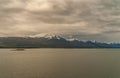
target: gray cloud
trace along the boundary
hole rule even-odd
[[[56,0],[0,0],[0,36],[22,36],[37,35],[45,33],[50,33],[61,34],[65,36],[65,37],[73,35],[73,36],[79,38],[87,40],[92,39],[102,41],[115,41],[119,42],[120,26],[119,28],[120,22],[120,1],[118,0],[58,0],[60,1]],[[111,35],[114,35],[112,38]],[[74,36],[76,35],[78,35],[78,36]]]

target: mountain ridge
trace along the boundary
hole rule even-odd
[[[50,36],[52,35],[45,35],[47,36],[39,37],[0,37],[0,48],[120,48],[120,44],[118,43],[119,44],[115,43],[105,43],[94,41],[81,41],[76,39],[70,40],[64,38],[60,36],[54,35]]]

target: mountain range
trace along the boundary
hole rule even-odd
[[[66,39],[60,36],[55,35],[49,36],[51,35],[44,35],[46,36],[36,37],[0,37],[0,48],[120,48],[120,44],[118,43],[119,44],[115,43],[105,43],[93,41],[82,41],[74,39]]]

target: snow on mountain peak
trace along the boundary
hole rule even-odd
[[[29,36],[32,37],[38,37],[42,38],[43,36],[43,38],[54,39],[58,39],[63,38],[59,36],[54,34],[36,34],[38,35]]]
[[[60,39],[61,37],[57,35],[53,34],[47,34],[43,37],[51,39]]]
[[[74,38],[70,38],[66,40],[70,41],[80,41],[78,39]]]

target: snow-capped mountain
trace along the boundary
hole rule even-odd
[[[73,38],[69,39],[66,39],[60,36],[48,34],[43,34],[45,35],[40,35],[28,37],[0,37],[0,48],[120,48],[120,44],[114,44],[102,43],[95,41],[81,41]]]
[[[47,34],[43,37],[45,38],[52,39],[61,39],[62,37],[57,35],[51,34]]]
[[[36,35],[31,36],[29,37],[36,38],[41,38],[54,39],[61,39],[63,37],[53,34],[38,34]]]

